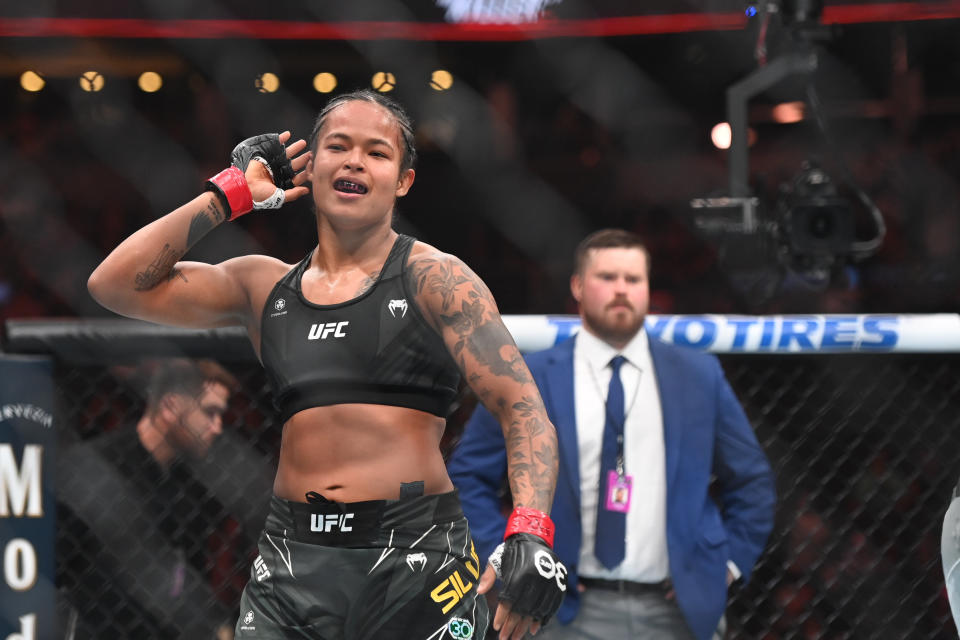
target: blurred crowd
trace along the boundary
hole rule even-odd
[[[639,232],[648,240],[657,269],[652,275],[654,311],[670,313],[829,313],[953,311],[960,302],[960,118],[917,118],[904,130],[888,119],[850,118],[833,124],[842,134],[827,146],[811,121],[788,125],[757,124],[758,141],[750,151],[752,176],[764,219],[773,219],[778,190],[792,179],[804,160],[820,157],[840,175],[840,156],[854,181],[879,208],[888,232],[879,250],[862,260],[837,259],[828,281],[814,282],[783,268],[778,241],[762,236],[729,238],[698,228],[690,199],[723,193],[727,179],[726,154],[690,132],[709,129],[691,117],[610,126],[571,99],[533,100],[528,87],[497,79],[486,84],[467,107],[445,113],[443,103],[413,100],[421,154],[416,185],[400,204],[396,226],[448,251],[468,258],[490,285],[505,314],[573,312],[567,289],[568,255],[574,239],[595,228],[618,226]],[[195,78],[187,89],[156,100],[119,100],[14,91],[0,120],[0,318],[105,315],[85,292],[86,276],[107,251],[146,220],[160,215],[200,191],[203,180],[223,166],[235,141],[257,132],[227,121],[229,106],[217,89]],[[203,241],[188,258],[219,261],[254,249],[294,263],[311,248],[315,232],[308,204],[296,203],[279,214],[254,216]],[[290,128],[298,137],[308,134],[312,114],[303,108],[285,110],[266,99],[258,109],[267,128]],[[867,211],[855,209],[857,235],[865,240],[876,233]]]

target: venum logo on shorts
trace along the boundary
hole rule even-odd
[[[411,553],[406,555],[406,563],[412,572],[419,570],[421,573],[426,566],[427,560],[425,553]]]
[[[349,321],[342,321],[340,322],[332,322],[316,324],[311,325],[308,335],[308,340],[325,340],[331,335],[335,338],[339,338],[346,337],[346,331]]]
[[[252,610],[248,610],[244,615],[241,622],[242,622],[241,626],[239,627],[240,631],[255,631],[256,627],[252,625],[254,618],[254,613]]]
[[[388,304],[388,309],[393,317],[397,317],[397,312],[399,312],[401,318],[405,317],[408,307],[406,299],[391,299]]]
[[[260,582],[267,579],[271,576],[271,573],[267,567],[265,562],[262,556],[258,555],[254,563],[255,575],[257,581]]]
[[[459,640],[468,640],[473,636],[474,630],[474,626],[469,620],[457,617],[450,620],[447,628],[452,638]]]
[[[314,514],[311,514],[311,531],[315,532],[328,533],[336,531],[343,532],[350,532],[354,529],[346,523],[353,518],[355,514],[351,513],[345,514]]]
[[[271,313],[269,317],[275,317],[284,315],[288,314],[284,307],[286,306],[285,299],[281,298],[277,298],[274,302],[274,306],[275,312]]]

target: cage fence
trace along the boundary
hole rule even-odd
[[[54,332],[51,324],[9,335],[7,351],[48,354],[53,358],[58,406],[56,571],[61,638],[206,638],[234,624],[241,590],[250,573],[280,443],[280,429],[263,372],[243,334],[230,331],[199,333],[140,327],[128,334],[123,325],[88,327],[79,322]],[[728,638],[761,639],[956,638],[939,560],[941,525],[960,467],[960,355],[948,353],[723,354],[720,360],[774,468],[778,493],[775,528],[747,586],[733,590],[727,612]],[[230,399],[222,433],[203,460],[192,460],[154,486],[136,486],[132,460],[117,443],[132,431],[144,406],[142,375],[145,360],[182,356],[217,358],[242,383]],[[450,419],[442,448],[453,447],[476,400],[466,390]]]

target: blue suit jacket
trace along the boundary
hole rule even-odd
[[[710,639],[725,609],[727,561],[732,560],[747,580],[773,526],[775,491],[770,465],[715,356],[657,341],[651,336],[649,341],[662,407],[666,465],[667,511],[666,533],[670,570],[678,604],[697,639]],[[569,581],[565,599],[556,617],[564,624],[571,622],[579,606],[577,567],[581,544],[580,481],[574,402],[573,355],[575,337],[547,350],[532,354],[526,359],[559,437],[559,472],[551,515],[556,527],[554,550],[569,569]],[[458,490],[481,559],[487,557],[502,539],[506,524],[498,495],[506,473],[505,444],[500,424],[482,405],[472,415],[447,467]],[[708,494],[712,474],[716,476],[719,506]]]

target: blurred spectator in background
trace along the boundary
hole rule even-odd
[[[227,517],[225,506],[193,469],[209,463],[207,456],[221,432],[230,394],[239,387],[235,377],[212,360],[172,359],[156,363],[147,387],[145,411],[136,422],[67,448],[59,458],[58,496],[57,583],[64,600],[59,605],[65,637],[81,640],[89,638],[231,638],[235,603],[224,603],[209,579],[215,560],[209,544]],[[217,472],[229,475],[228,469],[220,468]]]

